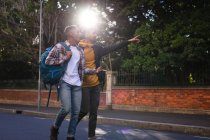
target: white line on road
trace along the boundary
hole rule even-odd
[[[199,136],[195,136],[193,137],[204,139],[210,139],[210,137],[203,137]]]

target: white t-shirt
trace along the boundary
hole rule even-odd
[[[69,84],[76,86],[81,86],[82,84],[82,83],[79,76],[78,71],[79,62],[80,58],[80,52],[77,48],[76,46],[70,46],[70,47],[72,54],[72,55],[69,62],[68,63],[67,68],[62,79],[64,81]]]

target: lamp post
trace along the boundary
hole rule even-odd
[[[40,33],[39,38],[40,36],[39,43],[39,70],[38,85],[38,101],[37,99],[38,103],[38,111],[40,111],[41,101],[41,78],[40,67],[41,55],[42,41],[42,8],[43,0],[40,0]]]

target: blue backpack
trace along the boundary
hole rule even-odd
[[[63,64],[59,65],[49,65],[45,64],[45,61],[48,55],[52,49],[54,47],[50,47],[46,48],[46,49],[41,56],[40,69],[41,74],[41,78],[44,83],[45,84],[49,84],[54,85],[58,83],[59,83],[59,82],[65,71],[67,67],[68,61],[65,61]],[[61,45],[65,47],[66,51],[70,51],[70,48],[67,46],[65,42],[60,42]]]

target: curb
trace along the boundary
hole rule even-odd
[[[97,123],[100,124],[105,124],[118,125],[132,127],[146,129],[150,129],[160,131],[166,131],[170,132],[183,133],[192,135],[205,136],[209,137],[210,135],[210,127],[196,126],[187,125],[183,125],[167,123],[162,123],[143,121],[133,120],[121,119],[115,118],[111,118],[103,117],[99,116],[97,119]],[[43,117],[46,118],[55,118],[56,114],[54,113],[47,113],[34,111],[24,110],[8,109],[0,108],[0,112],[10,113],[21,114],[29,116]],[[88,119],[87,115],[83,120],[87,121]],[[67,119],[69,119],[69,116],[67,116]]]

